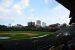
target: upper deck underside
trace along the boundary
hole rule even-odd
[[[55,0],[57,1],[63,5],[64,6],[71,11],[75,9],[75,0]]]
[[[69,10],[70,10],[70,17],[74,17],[75,15],[75,0],[55,0],[57,1]]]

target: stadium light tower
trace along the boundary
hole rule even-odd
[[[75,23],[75,0],[55,0],[58,2],[68,9],[69,11],[70,9],[70,16],[69,16],[71,19],[69,24]]]

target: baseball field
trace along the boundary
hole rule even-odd
[[[53,32],[43,32],[39,31],[41,32],[37,31],[0,31],[0,35],[1,39],[3,37],[10,37],[7,39],[13,39],[11,40],[20,39],[30,39],[34,37],[40,37],[41,36],[53,34]]]

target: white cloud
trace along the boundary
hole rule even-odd
[[[35,21],[39,19],[40,20],[47,23],[47,25],[51,24],[60,23],[60,24],[67,23],[68,25],[69,21],[70,21],[69,16],[70,11],[62,6],[63,5],[59,5],[57,6],[53,9],[49,9],[51,10],[48,12],[46,12],[46,14],[49,13],[49,15],[47,16],[35,16],[34,18],[34,16],[30,18],[31,17],[27,18],[32,21]]]
[[[50,13],[50,15],[49,16],[43,16],[41,17],[41,16],[39,16],[37,17],[37,16],[34,16],[35,14],[34,14],[35,13],[35,9],[33,8],[30,9],[30,16],[26,17],[25,14],[23,13],[23,9],[29,6],[29,0],[20,0],[20,2],[14,4],[12,0],[3,0],[2,3],[0,4],[0,13],[2,14],[0,15],[0,19],[6,20],[6,19],[9,20],[9,19],[15,21],[12,24],[17,24],[17,23],[20,23],[26,25],[26,22],[28,22],[28,21],[35,21],[38,20],[38,19],[45,22],[49,24],[55,23],[56,22],[56,23],[68,23],[69,22],[69,19],[68,16],[69,16],[69,11],[60,5],[56,7],[54,9],[50,10],[50,12],[46,12],[46,13]],[[46,3],[49,3],[50,2],[51,4],[52,0],[45,0]],[[31,17],[30,17],[31,16]]]
[[[14,4],[12,9],[14,13],[17,13],[17,15],[23,15],[21,16],[25,15],[23,13],[23,9],[27,8],[29,5],[29,0],[20,0],[20,2],[19,2],[15,4]]]
[[[3,8],[8,8],[13,4],[13,0],[2,0],[1,4],[0,5],[1,6],[5,7]]]
[[[49,0],[44,0],[44,1],[47,5],[49,2]]]
[[[16,0],[3,0],[2,1],[0,5],[0,13],[4,15],[0,15],[0,18],[2,18],[5,17],[3,18],[8,17],[10,18],[12,15],[14,17],[15,15],[22,16],[20,15],[24,16],[23,12],[22,12],[24,8],[28,7],[29,5],[29,0],[21,0],[17,3],[14,4],[14,2],[12,2]],[[3,16],[4,17],[2,17],[2,16]]]
[[[50,14],[51,18],[55,19],[53,21],[53,22],[60,23],[69,23],[69,15],[70,11],[61,5],[58,5],[58,6],[51,10],[50,9]]]
[[[48,12],[45,12],[50,14],[47,16],[43,16],[45,15],[41,16],[37,15],[39,16],[33,16],[33,13],[30,14],[32,14],[30,18],[30,16],[26,18],[23,19],[26,19],[28,21],[33,21],[40,20],[47,23],[47,25],[51,24],[60,23],[60,24],[67,23],[68,25],[70,18],[69,20],[69,15],[70,11],[65,8],[61,5],[58,5],[58,6]],[[31,12],[33,12],[32,10]]]
[[[16,8],[20,8],[21,9],[25,8],[29,6],[29,0],[19,0],[21,1],[17,3],[12,7]]]
[[[15,4],[12,10],[13,10],[15,14],[16,11],[16,13],[21,14],[22,14],[22,7],[21,7],[17,4]]]
[[[14,1],[16,0],[2,0],[0,4],[0,20],[4,21],[7,20],[8,20],[9,23],[9,19],[11,22],[11,20],[15,21],[11,24],[16,24],[20,22],[21,23],[26,23],[23,21],[27,21],[24,19],[26,19],[25,14],[24,15],[23,10],[29,6],[29,0],[18,0],[20,1],[14,4]]]
[[[24,6],[29,6],[29,0],[21,0],[21,4],[20,2],[21,6],[26,7]]]
[[[49,4],[53,2],[55,0],[44,0],[45,5],[46,4]]]

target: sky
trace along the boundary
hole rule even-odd
[[[42,22],[46,22],[47,25],[58,23],[63,24],[63,23],[67,23],[68,25],[70,18],[69,20],[69,15],[70,11],[60,4],[54,0],[0,0],[0,24],[3,25],[10,25],[8,24],[14,25],[18,24],[27,25],[27,22],[33,21],[34,22],[37,20],[41,20]]]

